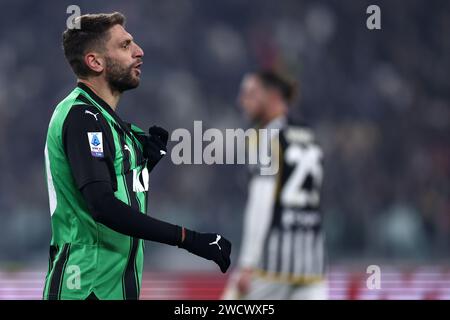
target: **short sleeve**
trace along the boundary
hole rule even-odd
[[[73,106],[66,118],[63,127],[63,139],[64,149],[66,153],[76,185],[80,189],[89,183],[99,181],[109,182],[116,191],[116,184],[114,166],[114,143],[111,129],[98,109],[92,106],[84,105]]]

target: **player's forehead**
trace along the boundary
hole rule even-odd
[[[253,90],[259,88],[260,86],[260,82],[257,76],[254,74],[249,73],[244,76],[241,83],[241,90],[245,91],[249,90]]]
[[[121,25],[117,24],[110,28],[109,32],[110,36],[110,40],[113,42],[118,42],[118,43],[129,40],[132,41],[133,39],[132,35],[126,31],[124,27]]]

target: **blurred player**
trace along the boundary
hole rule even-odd
[[[225,273],[230,263],[231,242],[216,233],[199,233],[146,216],[149,174],[166,152],[168,132],[158,127],[150,127],[148,135],[137,127],[123,121],[116,112],[120,97],[124,91],[135,88],[139,85],[144,52],[124,28],[124,16],[119,13],[80,16],[81,29],[67,29],[63,35],[64,53],[78,79],[78,85],[56,108],[50,121],[45,148],[45,164],[50,206],[52,232],[49,267],[45,282],[44,299],[138,299],[142,280],[144,239],[181,247],[199,256],[216,262]]]
[[[239,102],[245,113],[258,128],[276,129],[269,132],[269,139],[276,139],[278,148],[273,148],[272,161],[279,161],[279,169],[277,175],[261,175],[258,167],[251,167],[251,178],[244,220],[243,239],[240,255],[238,269],[231,278],[223,297],[225,299],[326,299],[326,288],[324,280],[324,237],[322,231],[322,215],[320,211],[320,192],[322,181],[322,152],[315,140],[313,132],[304,125],[292,123],[288,118],[288,105],[294,94],[295,86],[275,72],[268,71],[245,75],[243,80],[239,97]]]

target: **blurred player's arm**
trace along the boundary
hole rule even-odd
[[[260,260],[267,232],[272,221],[275,187],[276,189],[276,181],[275,176],[256,176],[250,181],[248,200],[246,205],[243,230],[243,237],[239,261],[239,272],[238,289],[242,295],[247,292],[251,274],[258,264]]]

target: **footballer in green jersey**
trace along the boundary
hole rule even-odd
[[[217,233],[200,233],[147,216],[147,196],[150,172],[167,151],[168,131],[154,125],[147,132],[122,120],[116,112],[121,94],[139,85],[144,52],[124,28],[125,17],[118,12],[110,14],[92,14],[80,16],[80,29],[67,29],[63,35],[64,53],[78,79],[77,87],[57,105],[50,120],[45,147],[45,167],[50,207],[52,233],[49,264],[43,295],[44,299],[138,299],[142,280],[144,239],[181,247],[194,254],[217,263],[223,273],[230,265],[231,242]]]

